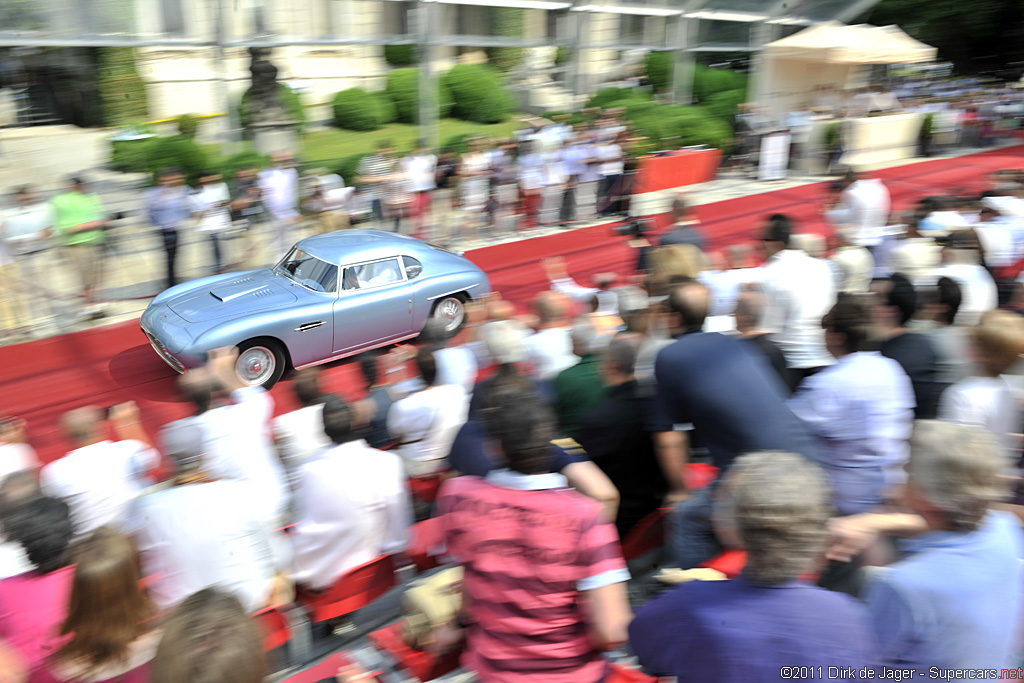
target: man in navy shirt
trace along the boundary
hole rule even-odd
[[[710,295],[706,285],[694,281],[678,285],[669,294],[670,328],[677,340],[659,352],[655,364],[657,391],[654,424],[673,425],[676,432],[684,432],[707,448],[715,464],[723,473],[740,454],[761,450],[781,450],[799,454],[815,461],[816,452],[813,439],[785,403],[780,383],[753,348],[741,341],[718,333],[703,333],[702,328],[709,307]],[[710,491],[702,490],[680,503],[670,518],[670,547],[680,568],[692,568],[717,555],[722,549],[712,531],[710,519]],[[686,467],[685,456],[681,462],[661,462],[666,472]]]
[[[866,608],[848,595],[830,592],[798,580],[822,551],[826,540],[826,523],[831,511],[828,488],[822,470],[799,455],[782,452],[762,452],[741,456],[723,479],[715,522],[723,537],[730,536],[747,551],[747,563],[742,577],[727,581],[695,581],[679,586],[640,609],[629,629],[631,646],[648,674],[677,678],[679,683],[695,682],[738,683],[779,680],[802,670],[811,679],[823,679],[831,672],[853,679],[863,667],[877,664],[877,650]]]

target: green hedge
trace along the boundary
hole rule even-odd
[[[729,90],[710,95],[706,100],[702,101],[702,106],[704,106],[716,117],[731,124],[733,121],[739,105],[746,101],[746,93],[739,90]]]
[[[376,96],[360,88],[352,88],[339,92],[334,96],[333,105],[334,124],[340,128],[356,131],[370,131],[378,129],[382,124],[383,113]]]
[[[126,173],[147,173],[149,152],[156,138],[134,140],[111,140],[111,155],[109,163],[114,170]],[[152,130],[148,127],[143,125],[132,126],[132,131],[138,135],[153,134]]]
[[[252,149],[247,149],[220,160],[215,164],[213,164],[213,168],[220,171],[225,180],[231,180],[239,170],[247,168],[265,168],[270,165],[270,157]]]
[[[204,150],[191,139],[181,135],[156,138],[148,151],[148,171],[155,176],[164,168],[175,167],[182,169],[189,183],[195,182],[201,172],[207,169],[207,158]]]
[[[381,124],[385,125],[396,122],[398,119],[396,105],[387,92],[381,91],[371,93],[376,101],[380,118]]]
[[[463,133],[451,137],[443,142],[440,151],[443,153],[448,153],[463,154],[469,151],[469,140],[476,136],[470,133]]]
[[[187,114],[182,114],[177,119],[177,126],[179,134],[194,140],[198,132],[199,124],[199,120],[195,115]]]
[[[495,36],[523,38],[525,29],[525,10],[520,8],[492,7],[490,11],[490,34]],[[506,72],[516,67],[522,60],[524,49],[517,47],[490,47],[486,49],[489,62],[493,67],[501,71]]]
[[[149,116],[147,90],[137,70],[135,49],[125,47],[106,47],[98,49],[99,72],[98,77],[98,86],[103,108],[104,123],[109,126],[129,125],[135,122],[148,120]]]
[[[717,117],[707,107],[693,106],[657,105],[627,116],[634,131],[650,140],[644,147],[644,151],[662,150],[701,144],[720,149],[726,149],[732,137],[732,131],[729,124]]]
[[[371,154],[367,153],[361,153],[346,157],[339,162],[332,168],[333,172],[342,177],[343,180],[347,186],[354,185],[357,173],[361,160]]]
[[[655,93],[661,93],[671,91],[673,84],[674,60],[674,53],[665,51],[655,51],[646,54],[644,60],[647,79]]]
[[[418,57],[417,46],[413,45],[385,45],[383,50],[385,59],[389,65],[397,67],[407,66],[418,63]]]
[[[451,92],[454,104],[451,112],[456,118],[481,123],[498,123],[506,120],[513,107],[513,98],[505,91],[499,75],[493,68],[483,65],[460,64],[454,67],[442,77],[442,82]]]
[[[727,69],[710,69],[699,65],[695,71],[693,79],[693,91],[699,101],[705,102],[715,94],[730,91],[742,91],[745,95],[747,88],[747,76]]]
[[[620,106],[626,106],[627,101],[648,101],[652,99],[650,93],[634,88],[625,88],[609,87],[597,91],[586,103],[585,108],[598,108],[605,109]]]
[[[297,126],[300,132],[305,128],[306,120],[306,114],[299,95],[283,83],[278,83],[278,97],[284,108],[293,120],[297,122]],[[241,96],[237,110],[238,120],[243,128],[248,128],[251,121],[250,91],[248,88]]]
[[[386,81],[386,91],[396,109],[398,121],[404,123],[416,123],[418,119],[419,95],[419,68],[406,68],[392,70],[388,75]]]

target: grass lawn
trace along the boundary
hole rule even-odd
[[[418,125],[394,123],[384,126],[379,130],[368,132],[359,132],[336,129],[310,132],[303,135],[301,159],[311,164],[323,163],[327,167],[347,157],[357,154],[372,152],[379,141],[390,140],[401,154],[413,148],[420,134]],[[458,135],[469,133],[481,134],[490,137],[509,137],[519,124],[513,117],[504,122],[497,124],[480,124],[454,119],[444,119],[439,122],[440,132],[439,138],[442,144],[449,139]]]

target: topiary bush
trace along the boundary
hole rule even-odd
[[[396,105],[386,92],[382,91],[378,91],[372,93],[377,105],[381,124],[384,125],[394,123],[397,119],[397,114]]]
[[[648,52],[644,57],[645,71],[647,79],[655,93],[663,93],[672,90],[673,81],[674,53],[665,51]]]
[[[148,171],[148,163],[149,153],[156,139],[155,137],[139,139],[125,139],[119,140],[115,138],[110,138],[111,154],[109,164],[111,168],[119,172],[144,173]],[[152,135],[153,131],[147,126],[143,125],[131,126],[131,132],[139,136]]]
[[[626,101],[630,101],[637,100],[642,101],[651,99],[650,93],[634,88],[625,88],[609,87],[597,91],[586,103],[585,108],[590,108],[594,107],[604,109],[612,108],[616,106],[625,106]]]
[[[260,169],[265,168],[270,165],[270,157],[252,149],[247,149],[220,160],[213,167],[220,171],[226,181],[232,179],[239,170],[247,168],[256,168]]]
[[[148,171],[155,176],[163,169],[171,167],[180,168],[184,173],[188,182],[193,183],[197,178],[199,173],[206,169],[207,159],[203,149],[191,139],[185,136],[180,135],[168,137],[156,138],[148,151]]]
[[[199,124],[199,120],[196,116],[189,114],[182,114],[177,119],[177,127],[180,135],[193,139],[195,138],[198,132]]]
[[[418,119],[419,95],[419,68],[406,68],[392,70],[388,75],[386,81],[386,91],[395,107],[398,121],[404,123],[416,123]]]
[[[449,138],[442,143],[440,152],[447,153],[463,154],[469,151],[469,140],[475,136],[475,134],[469,133],[462,133]]]
[[[334,96],[333,105],[334,124],[340,128],[356,131],[370,131],[378,129],[382,124],[382,112],[377,98],[372,94],[360,88],[351,88],[340,92]]]
[[[496,71],[485,65],[460,64],[452,68],[442,79],[443,84],[449,88],[454,102],[452,113],[456,118],[481,123],[499,123],[506,119],[513,107],[514,101],[511,95],[506,92]]]
[[[293,121],[295,121],[300,132],[305,128],[306,120],[305,109],[298,94],[283,83],[278,83],[278,98],[284,108]],[[252,117],[250,101],[250,91],[248,88],[242,95],[236,110],[239,123],[244,128],[248,128]]]
[[[746,79],[742,75],[727,69],[710,69],[699,65],[695,71],[693,79],[693,92],[701,102],[706,102],[713,94],[734,90],[740,90],[746,93]]]
[[[746,101],[746,96],[745,92],[738,90],[730,90],[713,94],[704,101],[702,101],[702,105],[715,117],[732,125],[739,105]]]
[[[391,66],[400,67],[407,66],[418,63],[419,59],[416,45],[385,45],[383,49],[385,61]]]

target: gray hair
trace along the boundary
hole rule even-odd
[[[597,330],[589,318],[581,317],[575,320],[572,326],[571,333],[574,350],[578,350],[581,354],[586,354],[593,353],[597,346]]]
[[[482,339],[488,353],[496,364],[501,365],[523,362],[526,358],[526,352],[524,342],[525,333],[522,327],[518,322],[509,320],[487,322],[482,328]]]
[[[737,298],[735,310],[735,317],[750,317],[754,328],[759,329],[763,327],[764,319],[767,309],[767,298],[762,290],[753,288],[746,291],[741,291]]]
[[[737,459],[725,475],[720,493],[721,497],[715,507],[715,521],[718,526],[734,527],[747,553],[746,575],[752,582],[763,585],[779,585],[798,578],[822,550],[826,539],[826,523],[832,513],[831,494],[822,469],[799,455],[780,451],[766,451],[747,454]]]
[[[622,332],[615,335],[610,342],[607,351],[607,361],[614,364],[620,374],[631,376],[635,374],[635,367],[641,344],[644,336],[634,332]]]
[[[1005,494],[1000,474],[1007,461],[994,436],[987,431],[971,426],[935,420],[918,420],[910,441],[909,478],[922,497],[943,512],[951,531],[974,531],[985,515],[991,502],[999,499]]]

